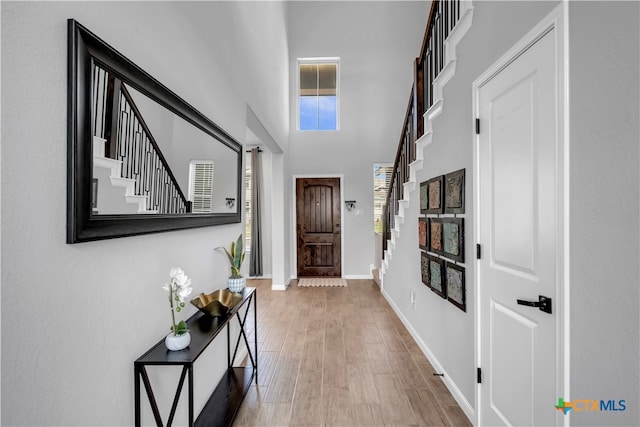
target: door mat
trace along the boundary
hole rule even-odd
[[[296,286],[303,287],[347,287],[347,280],[342,278],[302,278],[298,280],[298,285]]]

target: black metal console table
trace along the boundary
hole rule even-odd
[[[187,322],[191,335],[191,345],[182,351],[168,351],[164,345],[164,339],[155,345],[134,362],[135,388],[135,426],[141,426],[141,379],[144,386],[157,426],[164,426],[146,369],[146,365],[166,365],[183,367],[170,413],[166,425],[171,427],[185,380],[188,377],[188,386],[189,426],[230,426],[238,411],[240,405],[254,378],[257,384],[258,365],[257,332],[257,296],[255,288],[245,288],[242,293],[243,298],[226,316],[212,317],[199,312],[190,317]],[[194,423],[193,364],[222,330],[227,326],[227,370]],[[244,339],[251,364],[243,367],[233,367],[233,361],[236,356],[241,339]],[[245,323],[253,304],[254,336],[254,352],[252,353],[245,329]],[[240,330],[232,356],[230,329],[228,325],[234,317],[238,320]],[[242,318],[239,311],[245,304],[247,308]]]

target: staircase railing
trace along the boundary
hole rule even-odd
[[[422,104],[419,109],[420,117],[435,103],[433,87],[434,81],[442,70],[444,66],[445,56],[445,52],[444,43],[447,38],[460,19],[460,0],[433,0],[419,57],[416,60],[416,75],[420,76],[421,80],[420,85],[421,100]],[[422,121],[420,121],[419,137],[423,135]]]
[[[164,156],[129,92],[119,80],[105,70],[96,66],[93,73],[94,83],[94,134],[106,140],[105,156],[122,162],[122,177],[135,180],[134,191],[136,195],[147,196],[147,209],[162,214],[174,214],[191,212],[191,202],[187,200]]]
[[[394,164],[393,173],[383,213],[383,254],[387,247],[387,243],[391,238],[391,231],[395,226],[395,218],[399,211],[399,203],[404,197],[404,185],[409,179],[410,164],[416,159],[416,148],[415,143],[424,133],[423,116],[434,103],[434,81],[444,67],[445,55],[445,47],[444,43],[460,18],[460,0],[433,0],[432,3],[420,52],[414,63],[414,81],[397,151]]]
[[[414,96],[412,91],[409,101],[406,113],[402,132],[396,153],[393,170],[383,214],[383,251],[387,249],[386,244],[387,240],[391,238],[391,231],[395,225],[395,216],[397,215],[399,207],[399,201],[404,198],[404,183],[409,180],[410,164],[416,159],[414,119]]]

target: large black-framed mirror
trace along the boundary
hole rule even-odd
[[[242,146],[214,123],[158,81],[77,22],[71,18],[68,22],[68,154],[67,203],[67,243],[73,243],[190,228],[241,222]]]

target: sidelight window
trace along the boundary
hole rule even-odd
[[[373,176],[374,210],[374,231],[378,233],[382,233],[382,223],[383,211],[393,171],[393,164],[374,164],[373,169]]]

